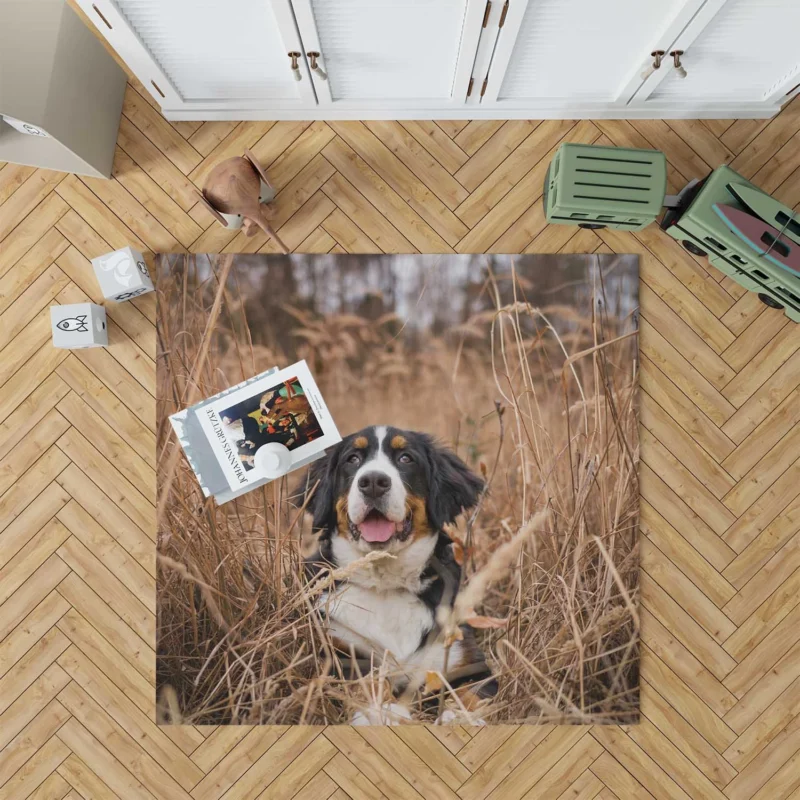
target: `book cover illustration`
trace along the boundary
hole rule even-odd
[[[341,441],[341,437],[305,361],[301,361],[281,370],[274,368],[171,416],[170,420],[206,495],[213,495],[221,504],[272,480],[262,466],[258,451],[266,445],[280,444],[290,452],[291,460],[286,472],[295,470],[322,456],[326,448]]]

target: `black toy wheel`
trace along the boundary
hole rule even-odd
[[[579,223],[578,226],[580,228],[595,230],[593,229],[602,229],[606,228],[606,225],[594,223]]]
[[[784,309],[783,305],[772,297],[764,293],[759,293],[758,297],[761,302],[767,306],[774,309]]]
[[[704,251],[692,242],[688,240],[683,240],[682,243],[683,247],[689,252],[699,257],[706,257],[708,252]]]

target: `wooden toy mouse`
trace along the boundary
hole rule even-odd
[[[275,194],[264,171],[250,151],[246,149],[243,156],[229,158],[217,165],[208,175],[201,195],[201,199],[210,212],[223,226],[234,229],[242,226],[246,236],[253,236],[259,227],[277,243],[283,253],[289,253],[288,249],[269,222],[270,212],[265,204],[273,199]],[[267,186],[266,191],[262,191],[263,185]]]

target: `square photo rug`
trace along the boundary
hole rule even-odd
[[[289,725],[635,723],[639,708],[638,525],[638,258],[632,255],[162,255],[158,260],[158,709],[161,723]],[[171,423],[193,412],[206,409],[212,446]],[[217,493],[208,486],[227,475],[240,483]]]

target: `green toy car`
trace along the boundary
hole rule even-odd
[[[667,210],[659,226],[668,234],[680,241],[687,250],[697,256],[708,256],[710,263],[747,289],[757,293],[762,302],[771,307],[784,309],[787,316],[795,322],[800,322],[800,275],[778,266],[757,252],[727,226],[713,206],[727,206],[750,212],[728,186],[746,186],[765,194],[728,166],[721,166],[710,173],[705,179],[688,187],[679,196],[678,206]],[[791,210],[787,208],[787,215],[794,216]]]

